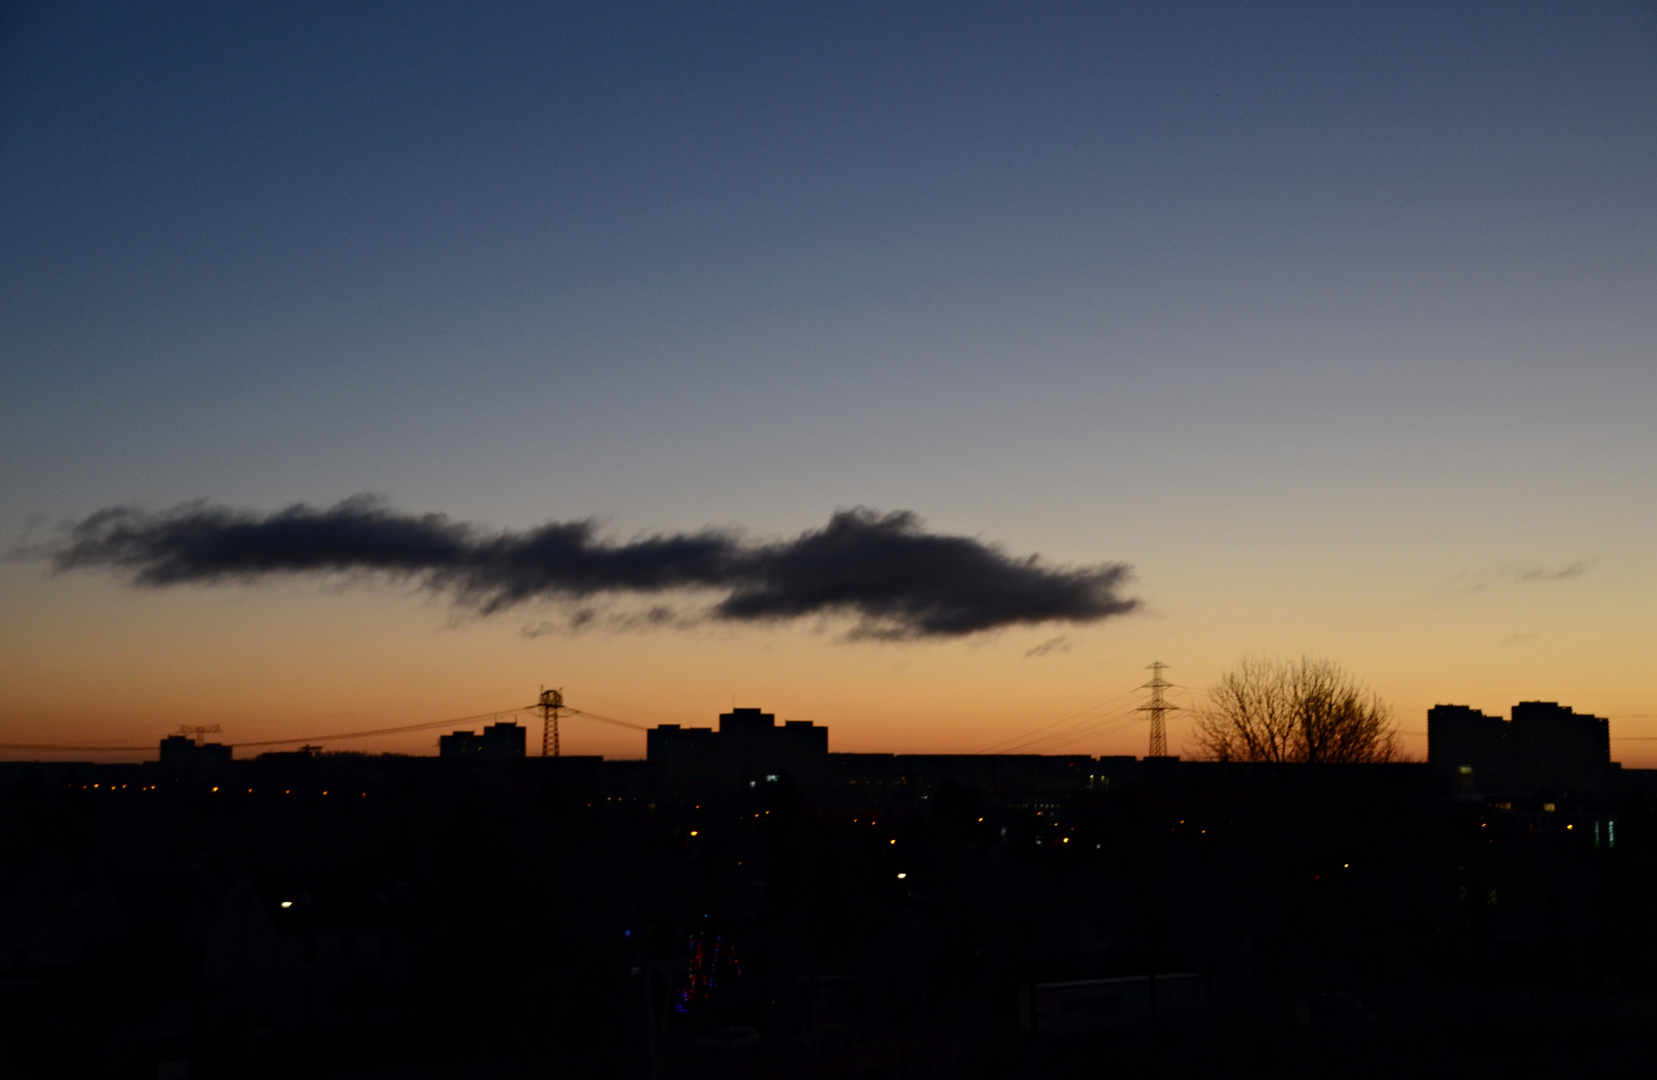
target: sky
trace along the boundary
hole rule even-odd
[[[1503,714],[1518,700],[1555,700],[1611,719],[1614,759],[1657,768],[1657,12],[1638,3],[1161,4],[23,4],[0,8],[0,548],[0,743],[146,747],[183,725],[219,725],[231,744],[330,735],[510,710],[559,685],[572,706],[632,724],[710,724],[734,703],[829,725],[834,751],[1145,753],[1141,685],[1159,660],[1176,686],[1168,742],[1179,753],[1206,686],[1245,656],[1328,656],[1390,701],[1408,753],[1425,755],[1425,709],[1443,701]],[[128,565],[62,566],[74,526],[115,507],[153,523],[191,501],[241,520],[367,496],[385,515],[439,515],[469,541],[584,521],[601,555],[652,536],[719,535],[739,554],[794,552],[844,511],[913,514],[914,529],[1053,576],[1127,566],[1099,610],[953,633],[861,633],[857,613],[831,607],[754,620],[718,617],[719,591],[672,591],[673,620],[628,617],[627,597],[538,595],[490,610],[422,572],[233,573],[145,586]],[[640,732],[575,716],[563,723],[564,752],[641,756]],[[434,753],[430,732],[325,743],[327,749]],[[143,757],[135,751],[1,750],[0,757]]]

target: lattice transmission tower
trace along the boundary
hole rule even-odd
[[[1173,685],[1162,678],[1162,672],[1168,666],[1158,660],[1148,667],[1153,673],[1153,678],[1141,687],[1151,690],[1151,698],[1134,711],[1149,713],[1150,720],[1149,757],[1168,757],[1165,721],[1165,714],[1180,707],[1166,702],[1164,691]]]
[[[543,687],[540,694],[538,707],[543,717],[543,729],[542,758],[549,756],[560,757],[559,732],[558,723],[560,710],[564,707],[561,689],[549,690]]]

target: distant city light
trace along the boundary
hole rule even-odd
[[[698,835],[698,830],[691,830],[689,834],[692,838]]]
[[[283,901],[279,904],[284,909],[292,907],[292,901]]]
[[[898,880],[903,880],[907,877],[906,873],[899,872],[896,876]]]

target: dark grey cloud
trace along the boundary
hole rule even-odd
[[[523,531],[489,531],[436,514],[403,514],[369,497],[361,496],[321,509],[299,504],[264,516],[196,501],[160,513],[120,507],[101,510],[73,525],[66,539],[48,551],[58,571],[104,568],[125,572],[136,585],[152,587],[256,580],[275,575],[376,574],[410,581],[486,615],[535,601],[573,602],[709,590],[725,594],[706,613],[712,618],[736,622],[784,621],[813,616],[851,618],[853,636],[884,639],[954,637],[1015,625],[1054,622],[1088,623],[1133,611],[1139,603],[1120,594],[1131,572],[1120,562],[1080,567],[1048,566],[1034,556],[1018,558],[975,538],[928,532],[916,515],[904,511],[882,514],[863,508],[835,512],[826,526],[783,541],[755,542],[727,529],[651,535],[626,542],[605,540],[592,520],[550,523]],[[577,619],[591,622],[592,605],[582,604]],[[667,626],[675,620],[659,614],[646,622]]]

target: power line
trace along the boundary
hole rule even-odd
[[[1139,722],[1136,717],[1125,718],[1102,718],[1085,729],[1075,731],[1071,733],[1061,733],[1025,748],[1021,752],[1030,753],[1051,753],[1062,747],[1086,740],[1099,738],[1134,726]],[[1101,728],[1098,724],[1105,724]]]
[[[1123,723],[1094,732],[1089,732],[1043,747],[1040,752],[1045,755],[1062,754],[1068,748],[1084,742],[1094,740],[1137,725],[1138,720]]]
[[[238,747],[274,746],[332,741],[416,732],[487,719],[491,720],[529,710],[533,705],[514,709],[497,710],[493,712],[410,725],[334,734],[240,742],[233,744]],[[0,750],[37,750],[103,752],[135,752],[154,751],[157,746],[117,746],[78,744],[7,744],[0,744]]]
[[[1069,741],[1076,737],[1082,737],[1090,733],[1095,733],[1099,724],[1112,724],[1111,730],[1115,729],[1115,722],[1120,721],[1134,710],[1128,709],[1120,709],[1081,722],[1024,742],[998,752],[1003,753],[1027,753],[1040,752],[1043,747]]]
[[[157,749],[152,745],[136,747],[124,746],[94,746],[47,744],[20,744],[0,743],[0,750],[36,750],[59,751],[131,752],[148,752]]]
[[[241,742],[233,744],[240,747],[289,745],[295,743],[317,743],[430,730],[458,724],[482,720],[496,720],[502,716],[507,716],[528,711],[536,706],[525,706],[469,716],[404,726],[325,735]]]
[[[1057,739],[1065,738],[1074,733],[1120,717],[1127,710],[1117,709],[1070,724],[1001,749],[995,752],[1007,754],[1024,752]]]
[[[995,752],[1008,744],[1026,741],[1032,736],[1099,708],[1111,704],[1135,693],[1140,688],[1136,688],[1089,706],[1053,721],[1001,740],[977,751],[980,755]]]
[[[575,715],[580,715],[593,720],[638,731],[650,731],[648,727],[604,716],[585,710],[570,708],[566,707],[566,711]]]
[[[502,718],[541,709],[542,703],[414,724],[321,735],[235,742],[235,747],[260,747],[320,743],[429,731],[477,721],[498,721]],[[35,751],[117,753],[154,751],[156,746],[118,746],[75,744],[24,744],[0,743],[0,750],[26,750]],[[557,707],[567,714],[578,715],[599,722],[638,731],[648,731],[647,727],[583,710],[570,708],[560,703]],[[205,734],[208,729],[190,729],[189,734]]]

